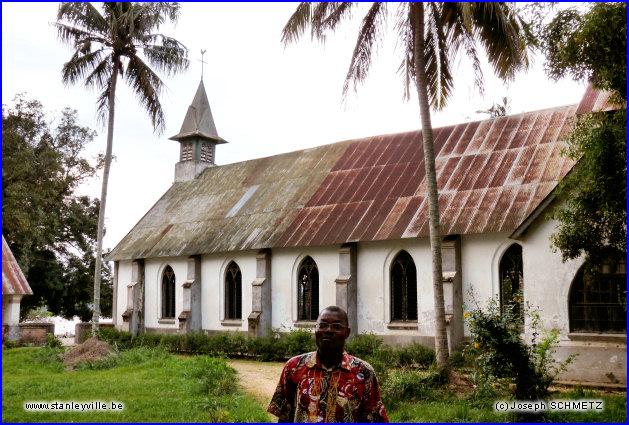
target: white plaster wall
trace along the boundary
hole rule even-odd
[[[321,247],[274,249],[271,256],[272,290],[272,303],[273,307],[272,328],[294,329],[294,323],[297,319],[297,276],[299,265],[306,256],[311,256],[316,263],[319,273],[319,305],[320,309],[336,304],[336,285],[335,280],[339,274],[339,253],[340,245]]]
[[[213,331],[248,331],[248,317],[252,311],[251,284],[256,278],[256,257],[257,251],[243,251],[242,252],[211,254],[203,255],[201,261],[201,274],[202,288],[201,292],[202,318],[202,329]],[[242,319],[240,324],[235,327],[232,321],[228,327],[224,321],[225,316],[225,308],[224,304],[225,294],[224,285],[227,265],[234,260],[240,268],[242,276]]]
[[[127,309],[128,286],[132,281],[132,261],[119,260],[117,282],[118,286],[117,291],[117,300],[115,300],[117,309],[116,312],[117,317],[113,319],[117,329],[123,329],[128,330],[128,326],[127,323],[123,322],[122,315]]]
[[[575,276],[583,262],[583,259],[571,260],[562,263],[561,252],[551,252],[549,236],[555,231],[556,222],[542,219],[538,219],[529,229],[523,239],[524,244],[523,257],[523,267],[525,283],[524,295],[526,300],[538,308],[546,329],[559,329],[562,335],[561,339],[566,341],[569,331],[569,321],[568,304],[570,287]]]
[[[19,324],[20,310],[20,304],[22,295],[8,294],[3,294],[2,299],[2,325],[16,326]]]
[[[429,239],[402,239],[404,240],[367,242],[358,244],[357,275],[358,281],[358,333],[373,332],[383,335],[404,335],[413,336],[418,334],[418,330],[408,330],[390,329],[386,326],[390,321],[390,276],[391,264],[396,255],[402,250],[406,250],[413,258],[417,271],[418,327],[420,335],[428,335],[434,333],[433,296]]]
[[[145,272],[145,320],[144,324],[146,328],[179,329],[179,324],[177,319],[183,308],[183,291],[182,284],[187,278],[187,257],[164,257],[166,258],[146,259],[144,264]],[[157,322],[161,319],[161,305],[162,301],[161,286],[163,272],[167,265],[171,267],[175,274],[175,316],[174,323],[161,323]]]

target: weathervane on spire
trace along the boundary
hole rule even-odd
[[[204,62],[203,57],[204,53],[206,53],[206,50],[202,49],[201,48],[201,53],[202,59],[201,57],[200,61],[202,65],[201,80],[203,79],[203,64],[208,62]]]

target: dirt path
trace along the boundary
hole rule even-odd
[[[239,385],[261,402],[264,408],[268,407],[273,394],[276,388],[284,363],[272,362],[262,362],[246,360],[229,360],[228,364],[238,372]],[[269,416],[274,422],[278,421],[276,417],[269,414]]]

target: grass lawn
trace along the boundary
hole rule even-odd
[[[54,359],[50,350],[35,348],[16,348],[2,351],[2,422],[270,422],[263,406],[251,396],[242,393],[236,385],[235,371],[227,366],[224,361],[206,356],[178,357],[159,350],[135,349],[123,353],[100,369],[84,369],[66,372],[62,363]],[[123,403],[124,407],[121,411],[62,411],[25,411],[25,402],[86,402],[101,401],[111,408],[111,402]]]
[[[37,348],[2,349],[2,420],[6,422],[269,422],[265,404],[239,389],[235,372],[224,360],[203,355],[187,356],[174,356],[162,349],[134,348],[93,366],[67,372],[53,350]],[[403,387],[388,387],[384,384],[383,398],[391,422],[513,422],[514,417],[493,411],[492,400],[472,402],[469,391],[453,391],[440,387],[407,392]],[[576,389],[554,393],[550,399],[575,400],[603,400],[603,411],[573,412],[549,412],[543,420],[550,422],[627,422],[626,393],[613,394]],[[25,403],[37,402],[52,403],[56,401],[82,403],[101,402],[110,407],[112,402],[122,403],[125,407],[120,411],[105,410],[71,411],[26,411]],[[401,393],[413,394],[407,397]]]
[[[454,422],[459,423],[465,422],[470,423],[494,423],[515,422],[514,418],[504,413],[495,412],[491,406],[474,407],[470,401],[455,395],[444,394],[440,399],[429,401],[402,402],[388,408],[390,422],[423,423],[437,422],[450,423]],[[555,411],[547,413],[544,422],[563,423],[609,423],[614,422],[627,423],[626,396],[616,395],[604,395],[587,391],[581,396],[579,390],[574,390],[567,393],[553,395],[552,400],[603,400],[604,407],[602,411],[572,412],[561,412]]]

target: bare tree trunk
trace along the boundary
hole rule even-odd
[[[95,259],[94,286],[94,307],[92,321],[92,332],[95,337],[99,329],[100,305],[100,289],[102,258],[102,247],[103,241],[105,212],[108,182],[112,156],[114,121],[115,92],[117,80],[118,69],[120,65],[120,61],[119,57],[114,57],[111,85],[109,89],[108,112],[108,119],[107,142],[104,167],[100,201],[97,235],[97,249]]]
[[[422,129],[424,155],[429,205],[429,222],[434,298],[435,324],[435,341],[437,364],[438,369],[449,373],[450,369],[445,313],[442,270],[441,237],[439,218],[438,193],[435,162],[434,141],[428,97],[424,50],[424,4],[420,2],[410,4],[412,21],[415,25],[414,42],[414,63]]]

